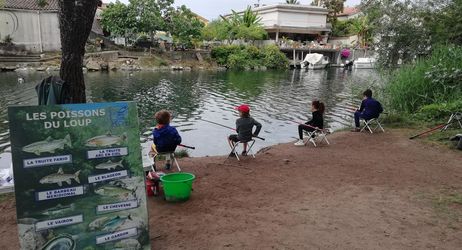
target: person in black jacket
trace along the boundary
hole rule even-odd
[[[305,125],[300,124],[298,127],[299,139],[294,145],[298,146],[302,146],[304,145],[303,136],[303,130],[305,130],[311,132],[315,130],[317,129],[315,128],[322,129],[323,129],[324,125],[323,116],[325,109],[325,104],[317,100],[315,100],[314,102],[313,100],[311,107],[312,115],[312,119],[309,121],[305,123]]]

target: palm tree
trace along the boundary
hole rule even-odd
[[[357,35],[361,47],[364,47],[366,44],[370,39],[370,32],[369,32],[371,28],[369,24],[368,18],[365,16],[360,16],[362,17],[358,17],[353,20],[350,27],[350,31]]]
[[[286,0],[286,3],[289,4],[299,4],[301,3],[297,0]]]

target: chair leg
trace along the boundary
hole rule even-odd
[[[239,162],[239,160],[240,160],[237,152],[236,151],[237,145],[238,147],[239,142],[236,142],[232,148],[232,152],[230,153],[234,153],[234,154]],[[229,154],[228,157],[226,158],[229,158]]]
[[[367,122],[365,122],[365,126],[372,135],[373,132],[370,126],[371,126],[371,121]]]
[[[329,145],[330,145],[330,143],[327,138],[327,135],[323,133],[324,134],[319,135],[322,137],[321,142],[324,141]]]
[[[385,132],[384,129],[379,121],[377,121],[377,128],[381,128],[379,129],[383,132]]]
[[[255,154],[253,152],[252,148],[255,142],[254,140],[252,141],[250,142],[252,142],[249,146],[247,152],[247,153],[252,155],[253,158],[255,158]]]
[[[179,172],[181,172],[181,169],[176,158],[174,152],[173,154],[172,152],[171,157]]]

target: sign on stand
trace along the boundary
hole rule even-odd
[[[132,102],[78,104],[47,106],[12,107],[8,108],[12,150],[18,225],[21,249],[150,249],[146,200],[139,135],[139,128],[136,105]]]

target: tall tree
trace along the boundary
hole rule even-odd
[[[362,10],[367,16],[370,21],[370,24],[374,27],[371,36],[375,38],[374,45],[378,53],[378,60],[381,65],[385,67],[393,67],[400,59],[404,63],[413,61],[418,57],[429,53],[431,48],[430,35],[428,29],[424,24],[420,15],[421,9],[411,0],[370,0],[362,6]]]
[[[439,43],[441,44],[450,43],[458,45],[462,45],[462,0],[450,0],[444,1],[428,0],[425,7],[420,16],[423,17],[423,23],[430,31],[432,43]]]
[[[167,14],[166,21],[167,30],[170,32],[173,37],[175,42],[178,42],[184,45],[191,46],[192,41],[200,38],[202,29],[204,25],[193,12],[184,5],[183,5],[174,10]]]
[[[366,46],[368,42],[370,42],[372,38],[370,33],[371,31],[371,27],[368,20],[367,16],[361,16],[353,19],[349,19],[351,20],[349,28],[351,33],[357,35],[359,44],[362,47]]]
[[[311,3],[312,6],[324,7],[328,9],[329,12],[328,17],[328,22],[332,23],[334,25],[337,20],[337,15],[342,12],[344,8],[344,4],[346,0],[313,0]]]
[[[143,32],[151,35],[151,39],[153,39],[156,31],[166,30],[166,22],[165,18],[169,12],[174,11],[173,4],[175,0],[130,0],[129,5],[130,11],[134,12],[137,20],[136,26],[137,28],[136,32]]]
[[[130,7],[118,1],[115,3],[110,3],[104,11],[102,15],[101,23],[105,30],[110,31],[112,36],[123,36],[127,40],[128,35],[136,32],[133,32],[137,29],[136,24],[137,20],[136,19],[137,16],[135,12],[130,11]]]
[[[60,73],[60,77],[68,84],[72,103],[86,103],[85,85],[82,68],[85,51],[85,46],[92,27],[97,7],[102,4],[101,0],[78,0],[74,1],[66,0],[59,0],[59,11],[58,9],[62,53]]]

